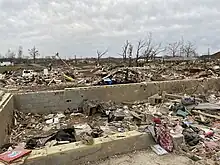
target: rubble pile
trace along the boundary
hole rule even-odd
[[[164,63],[150,63],[143,67],[134,67],[112,66],[106,65],[94,67],[96,66],[73,67],[73,68],[65,66],[54,68],[46,69],[46,68],[36,71],[26,70],[9,71],[5,72],[0,75],[0,86],[4,88],[9,88],[30,89],[34,90],[47,89],[62,89],[66,87],[101,85],[121,84],[132,83],[137,83],[151,81],[179,80],[183,79],[208,78],[215,77],[219,77],[220,73],[220,66],[218,65],[218,61],[208,62],[204,63],[204,61],[192,61],[194,62]],[[27,71],[30,73],[23,74]]]
[[[9,142],[10,144],[17,145],[23,143],[25,144],[26,149],[42,148],[42,147],[72,142],[77,141],[81,141],[85,144],[93,144],[93,138],[104,136],[118,132],[123,132],[138,129],[138,125],[140,125],[142,121],[142,116],[145,116],[139,112],[132,112],[128,109],[136,109],[136,106],[129,107],[123,104],[116,104],[112,102],[100,102],[93,100],[84,100],[78,108],[74,110],[69,109],[62,113],[58,113],[45,115],[41,114],[34,114],[30,113],[26,114],[19,111],[14,110],[14,127],[11,134]],[[67,136],[65,132],[68,130],[72,130]],[[64,138],[58,136],[61,134],[65,134]]]
[[[218,77],[220,74],[220,67],[218,66],[218,62],[208,62],[204,63],[204,61],[192,61],[194,62],[164,63],[153,63],[147,64],[143,67],[108,67],[110,68],[104,67],[99,67],[94,70],[92,70],[96,76],[94,79],[93,85],[100,85],[117,84],[134,83],[150,81],[159,81],[174,80],[191,79],[202,78],[207,77],[205,78]],[[101,77],[97,80],[97,76]]]
[[[219,155],[220,151],[220,132],[219,121],[220,99],[219,94],[212,94],[206,98],[205,96],[201,97],[201,95],[191,97],[189,96],[183,96],[167,94],[163,94],[163,96],[156,95],[151,97],[151,104],[158,104],[157,100],[161,99],[162,103],[159,103],[165,105],[169,105],[169,111],[167,115],[163,115],[154,119],[154,120],[148,128],[157,143],[168,152],[176,151],[177,152],[185,155],[195,161],[199,161],[201,164],[208,160],[210,162],[217,163],[220,159]]]
[[[6,72],[0,76],[0,86],[3,88],[8,88],[6,89],[15,88],[24,89],[28,88],[37,90],[43,88],[47,89],[51,86],[56,86],[58,87],[63,84],[68,86],[69,85],[77,84],[78,79],[74,79],[74,74],[78,75],[77,74],[76,72],[72,73],[67,70],[67,71],[63,68],[58,68],[50,71],[46,70],[36,72],[32,70],[25,70],[21,70],[10,72]]]
[[[99,73],[100,71],[96,71],[95,73],[97,76],[97,72],[101,75],[102,75],[102,77],[92,83],[94,85],[105,85],[118,84],[122,84],[133,83],[142,82],[146,80],[145,77],[145,75],[141,72],[137,70],[130,68],[118,68],[113,70],[112,70],[108,72],[101,72],[101,74]]]
[[[164,92],[161,95],[157,94],[150,97],[148,101],[130,102],[125,102],[118,104],[111,102],[102,102],[94,100],[84,100],[77,109],[67,110],[61,113],[41,114],[25,114],[19,111],[14,110],[14,126],[12,129],[9,143],[1,147],[1,153],[11,148],[16,148],[16,146],[21,146],[25,149],[35,149],[79,141],[87,145],[92,145],[94,142],[93,138],[103,137],[120,132],[125,132],[135,130],[145,133],[148,132],[152,135],[158,145],[151,148],[158,153],[157,148],[164,149],[163,153],[174,152],[190,157],[193,161],[209,161],[218,162],[220,159],[220,119],[219,115],[220,107],[220,93],[213,93],[207,96],[201,95],[192,95],[194,96],[168,94]]]

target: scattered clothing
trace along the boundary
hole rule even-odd
[[[187,129],[186,127],[183,131],[183,134],[186,142],[188,145],[193,146],[197,145],[201,139],[201,138],[198,133],[198,131],[196,131],[196,130],[189,127]]]
[[[173,151],[173,146],[174,148],[172,138],[170,134],[170,132],[166,124],[164,123],[162,124],[161,124],[157,126],[156,127],[156,133],[157,141],[166,151],[171,152]]]
[[[63,141],[76,142],[76,133],[74,127],[73,128],[69,128],[60,130],[59,131],[48,136],[35,137],[31,139],[28,140],[26,144],[26,147],[24,148],[31,149],[40,148],[44,146],[45,146],[46,143],[53,140],[59,141]]]

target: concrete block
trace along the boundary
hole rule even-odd
[[[154,95],[148,98],[149,103],[152,105],[154,105],[159,104],[163,102],[162,97],[157,94]]]
[[[179,147],[181,147],[181,145],[185,143],[184,136],[183,134],[172,135],[171,133],[171,135],[174,145],[174,149],[179,150]]]
[[[39,92],[21,93],[15,94],[14,100],[16,109],[28,113],[28,112],[37,113],[48,113],[53,112],[64,111],[66,106],[64,96],[64,90],[60,90],[56,91],[43,91]]]
[[[137,150],[145,149],[155,143],[152,139],[150,134],[145,134],[135,131],[131,131],[129,132],[116,134],[114,135],[109,135],[108,137],[104,137],[95,139],[93,145],[85,145],[79,142],[57,146],[40,150],[34,150],[24,163],[26,165],[39,165],[37,164],[46,165],[50,164],[57,165],[63,164],[68,165],[75,165],[84,164],[88,162],[92,162],[112,156],[117,154],[121,154]]]

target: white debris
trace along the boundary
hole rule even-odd
[[[57,117],[53,119],[53,123],[55,124],[59,123],[59,118]]]
[[[46,124],[52,124],[53,123],[53,119],[48,119],[50,120],[46,120]]]
[[[50,114],[44,117],[46,119],[52,119],[54,116],[54,114]]]
[[[64,114],[60,113],[55,116],[59,119],[67,117],[64,115]]]

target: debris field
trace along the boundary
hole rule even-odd
[[[8,89],[29,90],[33,91],[53,89],[63,89],[66,87],[89,86],[100,85],[123,84],[128,83],[136,83],[152,81],[180,80],[185,79],[209,78],[214,77],[219,77],[220,73],[220,68],[218,60],[208,62],[204,63],[203,61],[199,61],[179,62],[172,62],[168,63],[156,62],[147,64],[143,67],[127,67],[115,65],[109,65],[97,66],[93,65],[78,67],[66,66],[48,67],[40,66],[36,67],[31,70],[25,70],[19,69],[6,71],[0,74],[0,87]]]
[[[38,149],[80,141],[86,145],[94,145],[94,138],[103,137],[120,132],[126,132],[135,130],[144,133],[150,134],[154,140],[156,144],[151,146],[151,150],[159,156],[170,153],[173,153],[188,157],[196,164],[220,164],[220,93],[217,91],[208,91],[198,94],[191,90],[190,95],[185,90],[178,94],[171,94],[162,91],[162,92],[152,96],[143,101],[115,103],[111,101],[105,102],[94,100],[83,100],[81,104],[76,108],[49,114],[24,113],[15,109],[13,116],[13,127],[11,128],[9,142],[0,147],[0,160],[10,163],[16,159],[30,153],[33,149]],[[98,66],[92,65],[81,67],[71,67],[71,65],[65,63],[65,66],[54,67],[50,64],[49,67],[41,67],[37,69],[21,69],[10,71],[6,71],[0,75],[0,85],[2,89],[17,89],[23,91],[33,91],[63,89],[67,87],[88,86],[106,85],[136,83],[154,81],[179,80],[188,79],[211,78],[219,77],[220,73],[220,68],[218,60],[205,62],[197,60],[198,61],[176,62],[160,62],[148,63],[143,67],[129,67],[114,65],[108,65]],[[8,156],[16,151],[22,154],[13,159]]]
[[[150,133],[157,144],[156,148],[151,147],[158,155],[173,152],[188,157],[198,163],[212,162],[218,164],[220,159],[220,119],[219,115],[220,107],[220,93],[209,91],[207,95],[195,94],[191,96],[184,94],[169,94],[165,92],[151,96],[148,100],[136,102],[125,102],[118,104],[111,102],[102,102],[94,100],[84,100],[77,109],[69,110],[62,112],[51,114],[25,114],[16,110],[14,112],[14,126],[11,134],[9,143],[1,147],[1,152],[21,146],[26,149],[35,149],[79,141],[87,145],[93,145],[93,138],[106,137],[111,134],[135,130],[145,133]],[[160,146],[165,152],[161,153],[156,149]]]

